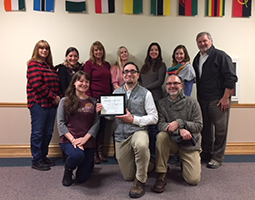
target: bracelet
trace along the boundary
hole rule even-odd
[[[76,139],[74,138],[72,138],[71,141],[71,143]]]

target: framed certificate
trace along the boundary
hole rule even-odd
[[[102,105],[103,105],[103,109],[101,110],[100,114],[104,116],[113,116],[122,115],[126,114],[125,101],[125,94],[112,94],[108,95],[100,95],[99,100]]]

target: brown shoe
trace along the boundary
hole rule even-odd
[[[130,199],[131,198],[139,198],[143,196],[145,192],[145,183],[140,182],[139,180],[135,179],[132,187],[129,192]]]
[[[158,193],[162,193],[165,189],[165,185],[167,184],[167,173],[158,173],[158,176],[156,181],[153,187],[152,186],[152,190]]]
[[[97,152],[95,152],[94,155],[94,163],[96,164],[100,164],[100,159]]]
[[[98,158],[99,156],[100,161],[105,162],[109,161],[104,157],[103,153],[99,151],[98,154]]]

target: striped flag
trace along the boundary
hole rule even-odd
[[[151,0],[151,14],[154,15],[170,15],[170,4],[171,0]]]
[[[113,0],[95,0],[95,12],[98,13],[114,13],[115,11],[115,1]]]
[[[54,0],[34,0],[34,10],[37,11],[44,11],[53,12],[54,10]]]
[[[25,0],[4,0],[4,3],[5,11],[14,11],[21,10],[25,10]]]
[[[233,16],[236,17],[249,17],[251,16],[251,12],[252,0],[233,0]]]
[[[179,0],[179,15],[186,16],[193,16],[197,15],[198,11],[198,4],[197,0]]]
[[[207,0],[206,12],[206,16],[212,17],[213,16],[221,17],[225,15],[225,0]]]
[[[85,0],[66,0],[66,11],[71,12],[85,12],[86,10],[86,5]]]
[[[142,14],[143,12],[143,0],[124,0],[123,5],[123,9],[125,14]]]

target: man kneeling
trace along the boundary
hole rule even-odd
[[[201,138],[200,132],[202,129],[202,116],[199,104],[195,99],[184,95],[182,91],[183,87],[182,80],[176,75],[170,75],[167,80],[166,85],[167,97],[166,97],[158,102],[158,113],[159,117],[158,126],[159,132],[157,136],[156,149],[156,166],[155,171],[159,174],[152,189],[159,193],[164,191],[167,180],[167,164],[170,154],[178,154],[181,160],[182,166],[182,174],[185,181],[191,185],[197,185],[201,177],[201,160],[200,162]]]

